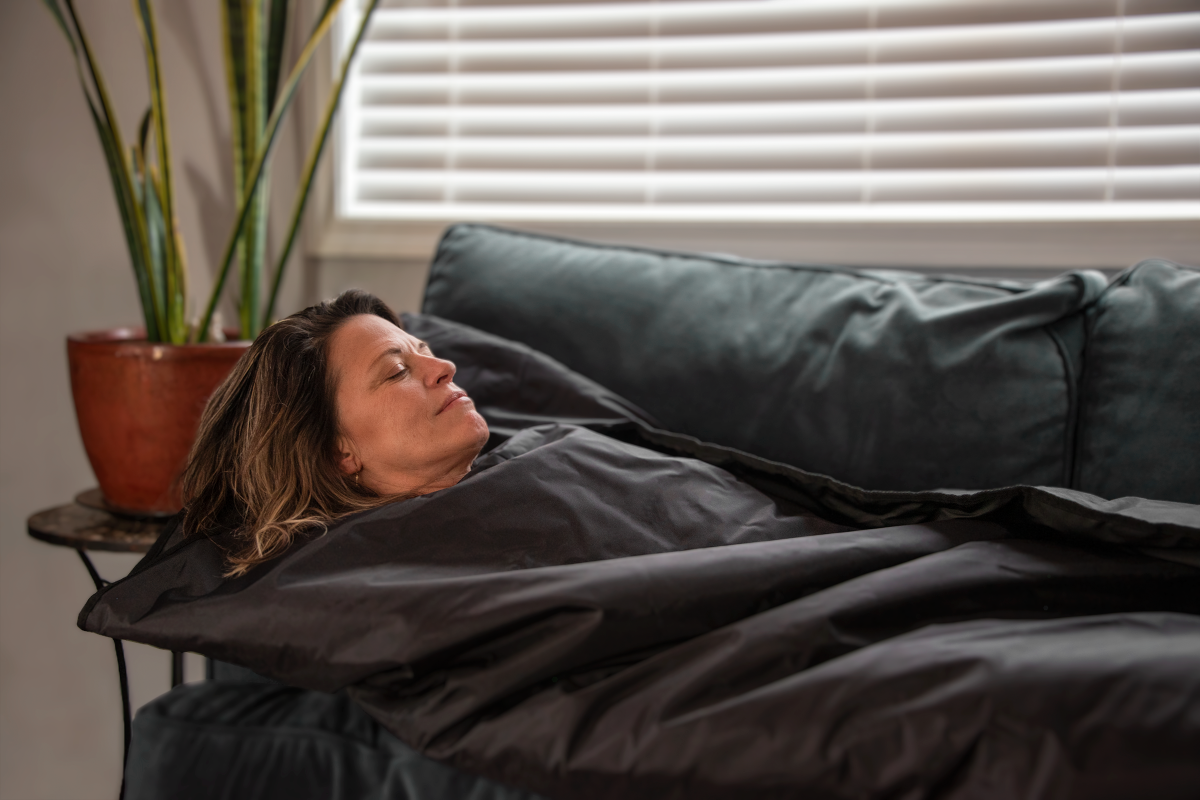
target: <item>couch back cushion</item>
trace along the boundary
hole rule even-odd
[[[1108,498],[1135,496],[1200,504],[1200,271],[1157,259],[1144,261],[1117,277],[1087,313],[1087,340],[1084,375],[1082,384],[1076,488]]]
[[[1037,286],[744,260],[566,241],[478,225],[451,227],[438,248],[422,311],[525,343],[624,396],[657,417],[663,427],[874,489],[982,488],[1023,483],[1065,485],[1071,476],[1078,368],[1083,342],[1083,307],[1105,289],[1101,273],[1075,272]]]

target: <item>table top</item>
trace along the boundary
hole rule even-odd
[[[167,523],[167,518],[135,518],[94,507],[95,489],[78,495],[76,501],[34,513],[27,521],[28,534],[32,537],[54,545],[97,550],[128,552],[147,552]]]

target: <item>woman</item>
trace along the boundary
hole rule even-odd
[[[475,462],[489,435],[488,425],[465,392],[453,383],[455,364],[434,356],[427,344],[404,331],[394,313],[376,297],[360,291],[350,291],[277,322],[261,334],[208,403],[182,482],[185,513],[181,529],[186,539],[206,538],[223,551],[225,577],[237,577],[311,539],[300,535],[332,529],[338,542],[344,538],[332,523],[348,514],[375,509],[371,520],[387,518],[388,534],[423,552],[423,570],[457,569],[480,560],[469,540],[509,569],[800,536],[845,529],[770,498],[716,465],[631,445],[571,424],[533,425]],[[414,510],[387,505],[419,497],[434,503],[434,520],[399,522]],[[394,542],[365,556],[395,561]],[[528,365],[509,366],[510,378],[529,374]],[[470,473],[473,486],[446,495]],[[506,372],[498,362],[488,373]],[[470,520],[465,531],[458,518]]]
[[[404,332],[394,312],[375,296],[354,289],[277,322],[260,335],[208,403],[182,482],[185,509],[184,530],[189,537],[217,527],[236,528],[244,547],[228,555],[229,575],[236,575],[287,550],[299,531],[321,527],[341,515],[433,492],[458,484],[489,437],[487,425],[466,393],[454,384],[455,364],[434,356],[427,344]]]

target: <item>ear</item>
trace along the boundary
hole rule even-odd
[[[338,468],[346,475],[354,475],[361,471],[362,464],[356,453],[351,443],[343,437],[339,437],[335,457]]]

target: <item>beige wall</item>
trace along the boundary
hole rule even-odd
[[[64,336],[71,331],[138,322],[140,316],[110,184],[65,41],[38,0],[9,0],[0,4],[0,485],[0,798],[7,800],[114,798],[119,787],[121,731],[115,662],[110,641],[75,628],[75,616],[93,588],[75,553],[28,539],[23,524],[31,512],[63,502],[94,483],[74,422],[64,351]],[[192,271],[195,303],[203,298],[210,263],[219,255],[233,212],[227,150],[228,119],[220,52],[218,4],[209,0],[158,2],[181,221]],[[126,136],[131,134],[146,104],[143,56],[128,0],[90,0],[77,3],[106,73]],[[135,707],[166,690],[169,682],[168,655],[147,647],[130,646],[129,659]],[[276,165],[276,216],[287,215],[298,158],[293,141],[285,141]],[[323,290],[301,269],[292,269],[281,308],[293,311],[304,295]],[[120,577],[136,560],[135,556],[101,555],[96,560],[103,576]],[[346,269],[330,272],[333,284],[354,282]]]

